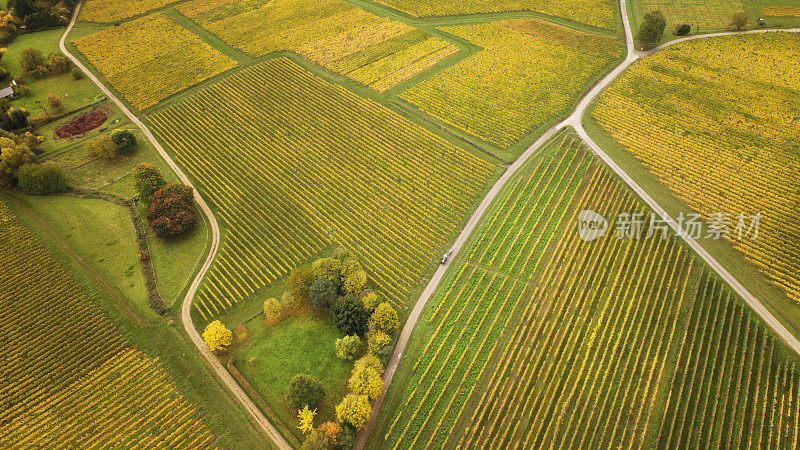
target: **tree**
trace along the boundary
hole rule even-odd
[[[319,277],[310,285],[309,292],[307,299],[308,303],[317,310],[323,310],[329,308],[336,300],[338,293],[337,289],[329,279],[324,277]]]
[[[338,338],[335,342],[335,346],[337,353],[337,357],[347,360],[353,360],[360,350],[362,345],[362,342],[359,336],[355,335],[349,335],[342,338]]]
[[[343,333],[347,335],[364,335],[368,329],[369,315],[364,307],[362,302],[354,295],[348,294],[337,299],[331,307],[331,311],[338,329]]]
[[[305,439],[302,445],[301,450],[325,450],[328,446],[328,441],[326,436],[321,431],[317,430],[313,430]]]
[[[148,163],[142,163],[137,165],[133,172],[134,186],[141,200],[148,206],[151,202],[151,198],[154,193],[167,185],[167,184],[160,171],[154,166]]]
[[[117,150],[117,153],[121,155],[130,155],[135,152],[137,145],[137,139],[132,131],[125,129],[118,129],[111,133],[111,139],[115,145]]]
[[[691,25],[689,24],[680,24],[675,27],[674,34],[677,36],[684,36],[689,34],[691,30]]]
[[[399,322],[396,310],[387,302],[383,302],[377,306],[371,317],[372,322],[377,330],[379,330],[389,335],[393,335],[399,327]]]
[[[371,414],[371,406],[366,395],[348,394],[336,408],[336,416],[338,421],[342,423],[346,423],[351,425],[357,429],[361,429],[365,425]]]
[[[109,135],[100,135],[87,142],[84,146],[88,154],[93,157],[100,157],[108,159],[116,158],[118,155],[116,146]]]
[[[49,94],[46,98],[49,107],[53,110],[57,110],[61,108],[62,106],[62,101],[61,97],[51,94]]]
[[[325,395],[324,387],[322,383],[317,377],[304,374],[298,374],[292,378],[286,398],[290,407],[294,409],[299,409],[305,406],[314,406],[318,405]]]
[[[341,428],[341,427],[333,421],[328,421],[321,424],[317,429],[325,438],[328,445],[336,445]]]
[[[391,344],[391,336],[381,331],[376,330],[370,333],[368,337],[368,351],[372,354],[385,356],[386,352],[387,353],[385,349]]]
[[[0,138],[0,167],[0,188],[10,189],[17,185],[19,169],[26,164],[32,164],[36,162],[36,156],[26,145],[15,145],[13,141],[9,144],[10,139],[6,138]]]
[[[234,333],[236,337],[236,342],[239,343],[243,342],[247,339],[248,333],[246,328],[244,324],[238,324],[234,329]]]
[[[38,165],[34,164],[26,164],[21,166],[18,172],[18,185],[19,189],[28,194],[35,195],[48,195],[54,193],[63,192],[68,189],[67,181],[61,168],[53,164]]]
[[[666,24],[666,20],[660,11],[651,11],[645,15],[636,36],[636,40],[640,43],[643,48],[648,49],[654,47],[661,41]]]
[[[47,72],[47,62],[39,49],[29,48],[24,50],[20,53],[19,62],[20,67],[24,76],[32,75],[37,76],[41,76],[42,74]]]
[[[367,354],[355,362],[354,367],[357,368],[361,366],[370,367],[374,369],[381,377],[384,372],[384,368],[379,359],[375,355],[371,354]]]
[[[269,325],[276,323],[279,321],[282,313],[283,307],[277,299],[273,298],[268,298],[270,299],[265,300],[263,306],[264,319],[266,324]]]
[[[60,74],[65,73],[70,71],[71,67],[71,61],[64,55],[60,53],[50,53],[48,57],[47,66],[50,74]]]
[[[745,12],[738,12],[733,15],[729,28],[735,28],[736,30],[740,30],[745,27],[746,27],[749,22],[749,15]]]
[[[299,267],[292,270],[287,281],[287,284],[292,294],[296,297],[303,300],[307,299],[310,287],[314,279],[311,270],[307,267]]]
[[[316,260],[312,263],[312,267],[311,269],[313,278],[316,280],[322,277],[326,278],[332,282],[336,286],[337,290],[341,288],[342,284],[341,273],[341,261],[334,258],[324,258]]]
[[[342,424],[336,438],[335,442],[332,442],[331,448],[334,450],[349,450],[355,447],[357,442],[357,438],[355,429],[352,425],[346,424]]]
[[[34,4],[34,0],[9,0],[7,5],[13,12],[16,17],[23,19],[36,11]]]
[[[355,394],[365,395],[371,400],[376,399],[380,392],[383,384],[381,376],[373,367],[366,365],[355,366],[348,381],[348,386],[351,392]]]
[[[195,212],[193,191],[191,187],[180,184],[171,184],[156,192],[152,195],[150,205],[146,216],[154,233],[162,239],[178,238],[194,228],[199,221]]]
[[[21,107],[11,107],[7,112],[9,119],[9,123],[12,130],[22,128],[28,126],[28,120],[30,113],[25,109]]]
[[[362,268],[351,273],[343,278],[343,289],[345,293],[356,294],[360,294],[364,289],[366,285],[367,279],[367,274]]]
[[[362,292],[361,299],[362,303],[369,314],[372,314],[377,306],[377,305],[381,303],[381,300],[377,293],[371,290]]]
[[[202,335],[205,342],[209,349],[213,352],[226,349],[232,342],[232,334],[219,320],[215,320],[207,325]]]
[[[308,405],[306,405],[298,411],[298,415],[299,423],[298,427],[304,435],[309,433],[313,431],[314,429],[313,421],[316,414],[316,408],[312,410],[309,409]]]

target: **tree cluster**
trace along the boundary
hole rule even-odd
[[[150,205],[146,216],[155,235],[163,239],[170,239],[180,237],[194,228],[199,221],[195,209],[193,188],[180,184],[171,184],[155,192],[151,197]]]
[[[69,23],[71,13],[75,6],[77,0],[9,0],[7,5],[10,9],[11,14],[22,24],[31,29],[37,29],[63,26]]]
[[[46,59],[40,50],[32,48],[21,51],[19,62],[24,77],[30,76],[34,78],[44,78],[50,75],[54,75],[69,72],[72,65],[71,61],[64,55],[60,53],[50,53]]]
[[[39,196],[62,192],[68,190],[68,183],[64,174],[61,168],[53,164],[44,164],[40,165],[34,164],[26,164],[21,166],[18,172],[18,187],[23,192],[32,195],[39,195]]]
[[[28,132],[18,135],[5,131],[0,131],[0,188],[11,189],[17,187],[20,180],[20,171],[24,180],[24,188],[32,192],[45,192],[52,189],[56,192],[66,188],[66,180],[58,168],[49,168],[39,169],[36,165],[38,148],[43,139]]]
[[[123,129],[118,129],[109,134],[103,134],[87,142],[84,146],[90,156],[111,159],[117,158],[119,156],[128,156],[134,153],[138,144],[135,135],[131,130]]]

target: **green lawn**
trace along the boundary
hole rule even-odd
[[[23,107],[31,112],[31,119],[40,118],[58,113],[60,111],[50,111],[44,102],[47,96],[52,94],[63,98],[62,111],[70,111],[99,101],[103,96],[93,83],[85,77],[76,81],[70,72],[37,80],[32,78],[26,79],[25,84],[31,89],[31,95],[13,100],[11,105]],[[0,61],[0,65],[8,70],[15,77],[21,77],[21,69],[19,65],[20,54],[26,49],[32,48],[39,49],[46,58],[51,53],[60,53],[58,42],[64,30],[63,28],[49,30],[19,35],[7,48],[7,52]]]
[[[248,339],[242,346],[234,349],[234,354],[239,370],[269,405],[282,422],[302,441],[301,433],[297,428],[297,419],[293,416],[285,399],[290,380],[296,375],[302,373],[318,377],[325,385],[326,397],[318,408],[315,425],[335,418],[335,407],[348,392],[346,385],[353,363],[336,357],[334,345],[335,340],[343,336],[337,329],[332,319],[328,317],[302,315],[297,317],[290,317],[273,326],[265,326],[261,315],[245,323],[248,330]],[[237,324],[226,324],[232,327]]]

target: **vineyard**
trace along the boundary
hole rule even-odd
[[[645,13],[656,10],[661,11],[667,21],[667,34],[679,24],[691,24],[695,30],[702,32],[719,31],[728,29],[733,13],[743,12],[747,9],[743,0],[681,0],[677,1],[671,0],[636,0],[633,4],[636,17],[643,17]]]
[[[371,101],[361,99],[342,88],[328,84],[286,58],[276,58],[248,68],[201,91],[189,99],[148,116],[149,123],[215,207],[222,226],[228,229],[214,266],[194,304],[204,319],[208,320],[260,290],[332,244],[341,245],[359,254],[372,279],[395,305],[402,307],[453,235],[495,171],[492,165],[451,145]]]
[[[512,181],[472,238],[464,258],[453,262],[448,277],[427,305],[378,422],[371,442],[382,448],[540,448],[544,446],[579,448],[654,447],[654,438],[670,444],[691,442],[693,447],[707,448],[711,442],[794,442],[800,422],[800,408],[796,400],[798,371],[777,350],[781,345],[740,301],[733,298],[676,239],[616,239],[612,234],[588,244],[575,233],[578,213],[587,208],[610,218],[621,212],[646,212],[634,195],[568,133]],[[722,416],[735,413],[736,421],[721,423]],[[740,369],[738,378],[729,375],[733,363]],[[770,351],[753,355],[755,347]],[[687,418],[672,425],[676,416]],[[701,407],[707,413],[693,415]]]
[[[609,134],[635,156],[678,197],[707,218],[714,213],[730,213],[731,244],[796,301],[800,301],[800,224],[797,219],[797,206],[800,202],[800,159],[796,144],[800,136],[795,105],[800,101],[800,72],[796,63],[800,55],[800,35],[779,33],[698,40],[672,47],[634,65],[599,98],[593,116]],[[763,213],[757,240],[737,237],[733,231],[739,213],[750,214]]]
[[[73,42],[76,47],[113,86],[135,107],[141,110],[154,105],[163,99],[236,66],[236,62],[214,49],[192,33],[177,24],[163,14],[155,14],[119,25],[78,39]]]
[[[430,114],[466,132],[502,147],[507,147],[560,115],[567,113],[571,105],[590,81],[601,73],[604,68],[622,55],[622,46],[618,41],[582,32],[536,19],[519,19],[483,24],[442,28],[442,30],[463,38],[484,49],[474,55],[432,76],[404,92],[401,97]]]
[[[761,9],[764,15],[768,16],[785,17],[800,17],[800,6],[762,6]]]
[[[88,0],[83,3],[80,15],[80,20],[90,22],[109,23],[133,17],[161,7],[173,2],[177,0]]]
[[[45,448],[67,447],[104,448],[112,442],[127,447],[208,447],[214,445],[214,438],[202,424],[191,406],[176,390],[158,362],[130,348],[110,321],[101,314],[81,289],[28,231],[21,225],[4,204],[0,203],[0,259],[3,269],[0,273],[0,322],[4,338],[0,346],[3,356],[0,396],[0,447]]]
[[[382,92],[432,67],[437,63],[457,53],[458,48],[450,43],[401,23],[381,18],[340,0],[277,0],[263,3],[240,0],[210,3],[204,0],[193,0],[176,7],[183,13],[230,45],[257,57],[280,50],[291,50],[314,62]]]
[[[379,2],[398,10],[417,16],[445,16],[516,11],[532,11],[568,19],[581,23],[610,30],[614,30],[616,26],[615,21],[616,3],[608,0],[577,0],[566,2],[555,2],[543,0],[487,0],[478,2],[466,0],[379,0]]]

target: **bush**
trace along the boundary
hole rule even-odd
[[[292,270],[288,279],[287,284],[292,294],[296,297],[303,300],[307,299],[310,287],[314,279],[311,270],[306,267],[300,267]]]
[[[391,343],[391,336],[381,331],[376,330],[370,333],[368,337],[368,350],[370,354],[384,356],[388,354],[390,349],[389,346]]]
[[[660,11],[651,11],[645,15],[636,36],[636,40],[641,44],[643,48],[648,49],[653,47],[659,44],[663,36],[663,33],[666,26],[666,20]]]
[[[294,296],[291,292],[287,291],[282,294],[280,302],[281,305],[284,310],[294,308],[299,302],[298,298]]]
[[[379,394],[381,390],[383,382],[380,373],[370,366],[364,365],[360,365],[353,368],[348,383],[348,387],[352,393],[366,396],[371,400],[375,400]]]
[[[691,30],[691,25],[687,24],[680,24],[675,27],[674,34],[677,36],[685,36],[689,34]]]
[[[366,285],[367,279],[367,274],[363,269],[359,269],[355,271],[343,278],[343,289],[345,293],[360,294],[364,289]]]
[[[380,298],[376,292],[370,290],[362,293],[361,299],[364,306],[368,313],[372,314],[379,303],[381,303]]]
[[[88,141],[84,146],[90,156],[95,157],[100,157],[108,159],[116,158],[118,155],[116,146],[109,135],[100,135]]]
[[[33,164],[26,164],[21,166],[18,172],[18,187],[25,193],[33,195],[48,195],[54,193],[67,191],[68,187],[67,181],[61,168],[52,164],[39,165]]]
[[[307,405],[312,408],[319,404],[326,394],[322,383],[317,377],[304,374],[297,374],[290,382],[289,389],[287,395],[287,401],[290,407],[294,409],[300,409]]]
[[[167,185],[167,184],[160,172],[155,166],[147,163],[142,163],[137,165],[133,172],[134,186],[141,200],[147,205],[151,204],[151,198],[154,193]]]
[[[64,55],[60,53],[51,53],[48,58],[47,66],[49,70],[50,74],[61,74],[70,71],[72,64],[70,60]]]
[[[375,355],[371,354],[367,354],[355,362],[354,367],[355,369],[361,366],[365,366],[373,368],[381,377],[384,372],[384,367],[380,361]]]
[[[349,335],[335,340],[335,346],[337,354],[337,357],[347,360],[353,360],[361,350],[362,342],[359,336],[355,335]]]
[[[268,325],[273,324],[279,321],[282,314],[283,308],[279,301],[274,298],[270,298],[265,300],[263,304],[263,310],[265,323]]]
[[[393,335],[399,327],[399,322],[397,313],[393,307],[389,303],[383,302],[378,305],[371,317],[372,322],[377,330],[382,331],[389,335]]]
[[[199,221],[194,206],[193,188],[180,184],[173,184],[165,187],[152,195],[149,209],[146,216],[154,233],[162,239],[176,238],[185,234],[194,228]]]
[[[740,30],[745,27],[746,27],[749,22],[749,15],[745,12],[735,13],[732,17],[731,24],[730,22],[729,28],[734,28]]]
[[[0,68],[0,81],[4,81],[2,82],[8,81],[8,80],[10,77],[10,73],[5,68],[1,67]]]
[[[80,80],[84,78],[84,75],[83,71],[76,67],[71,70],[71,73],[74,80]]]
[[[348,394],[336,408],[336,415],[337,419],[340,423],[352,425],[356,429],[360,429],[365,425],[371,414],[372,409],[367,397],[364,395]]]
[[[28,119],[30,115],[28,111],[23,108],[19,107],[11,107],[8,111],[9,122],[12,129],[17,129],[22,128],[28,126]]]
[[[331,281],[324,277],[319,277],[310,285],[309,292],[307,299],[308,303],[317,310],[323,310],[329,308],[336,300],[338,293],[337,289]]]
[[[362,302],[355,295],[349,294],[337,299],[332,306],[331,311],[338,329],[344,334],[349,335],[364,335],[367,331],[369,320],[369,315],[364,307]]]
[[[124,129],[118,129],[111,133],[111,139],[115,145],[117,150],[117,153],[121,155],[131,155],[135,152],[137,145],[137,141],[136,137],[132,131]]]
[[[337,290],[341,289],[342,285],[341,272],[341,261],[333,258],[323,258],[313,262],[311,270],[313,278],[316,280],[322,277],[326,278],[334,284]]]
[[[243,342],[246,340],[248,335],[247,330],[244,324],[240,324],[234,328],[234,333],[236,337],[236,342],[239,343]]]
[[[36,162],[36,156],[29,148],[23,145],[15,145],[13,140],[6,138],[0,138],[0,145],[3,145],[0,149],[0,188],[11,189],[16,185],[18,180],[18,173],[21,167],[26,164],[32,164]]]
[[[356,446],[357,442],[357,436],[356,431],[351,425],[347,424],[343,424],[340,428],[339,432],[336,436],[336,443],[331,445],[331,449],[336,450],[349,450]]]
[[[61,108],[62,106],[62,98],[58,96],[51,94],[49,94],[46,98],[47,103],[51,110],[57,110]]]
[[[20,97],[26,97],[31,95],[31,91],[29,87],[27,85],[23,84],[18,84],[12,87],[15,96]]]
[[[29,75],[45,73],[47,72],[46,65],[47,63],[41,51],[33,48],[29,48],[22,51],[19,58],[19,64],[25,76]]]

